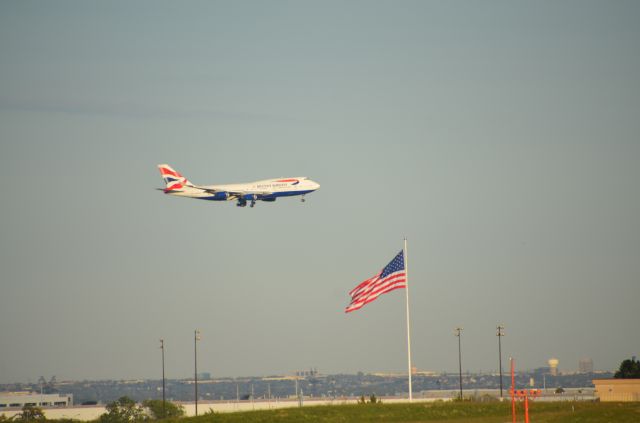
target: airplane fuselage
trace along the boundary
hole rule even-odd
[[[204,185],[197,188],[194,187],[184,186],[181,191],[168,191],[167,194],[188,197],[205,200],[216,201],[228,201],[242,198],[242,199],[251,201],[255,195],[257,200],[272,201],[279,197],[303,195],[313,192],[319,188],[319,184],[304,177],[298,177],[294,178],[284,178],[263,180],[248,183],[213,185]],[[200,188],[206,189],[211,191],[204,191]]]

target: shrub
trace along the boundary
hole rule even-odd
[[[46,420],[43,410],[39,407],[29,405],[25,405],[22,409],[22,412],[17,415],[16,421],[25,422],[37,422]]]
[[[163,400],[145,400],[142,404],[145,409],[152,419],[174,418],[184,416],[185,412],[182,406],[169,401],[165,401],[163,405]]]
[[[106,405],[107,412],[99,417],[99,423],[120,423],[141,422],[147,419],[147,417],[142,407],[138,406],[135,401],[125,396],[123,396],[117,400]]]

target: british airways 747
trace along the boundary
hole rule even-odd
[[[236,206],[245,207],[249,203],[252,208],[258,200],[262,201],[273,202],[279,197],[296,196],[301,196],[301,201],[305,201],[303,196],[318,189],[320,185],[306,177],[284,178],[270,179],[241,184],[213,185],[202,186],[193,184],[178,172],[165,163],[157,166],[167,186],[163,190],[165,194],[214,201],[228,201],[237,200]]]

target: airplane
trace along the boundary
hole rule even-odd
[[[212,201],[228,201],[237,200],[237,207],[244,207],[249,203],[250,207],[254,207],[257,201],[275,202],[278,197],[301,196],[301,202],[305,201],[305,195],[318,189],[320,185],[306,177],[278,178],[239,184],[213,185],[202,186],[193,184],[168,164],[158,164],[159,171],[166,184],[166,188],[158,188],[166,194]]]

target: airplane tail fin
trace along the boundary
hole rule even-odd
[[[159,164],[158,167],[160,171],[161,175],[164,180],[166,184],[165,192],[172,191],[182,190],[183,186],[190,186],[194,185],[178,172],[171,167],[167,164]]]

